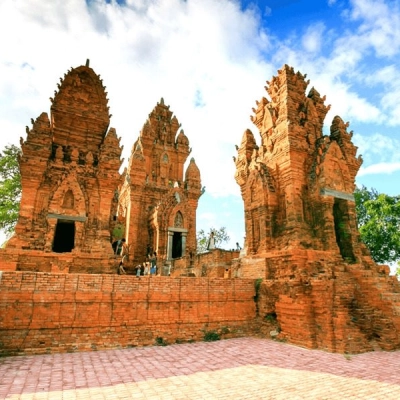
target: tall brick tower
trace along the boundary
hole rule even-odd
[[[89,256],[107,257],[111,255],[110,234],[112,218],[117,207],[116,191],[119,181],[120,156],[122,150],[114,128],[108,129],[110,120],[107,94],[100,78],[89,66],[88,61],[86,66],[70,69],[58,85],[58,89],[51,100],[51,118],[44,112],[34,121],[31,129],[27,128],[27,138],[23,142],[21,138],[22,155],[20,162],[22,193],[19,219],[15,229],[15,234],[7,244],[7,249],[30,251],[34,250],[46,253],[68,254],[79,257]],[[74,268],[80,263],[75,260]]]
[[[259,146],[250,130],[244,133],[236,162],[236,181],[240,185],[245,207],[246,235],[247,255],[259,254],[282,249],[298,248],[330,251],[352,260],[362,255],[356,226],[354,197],[355,177],[362,162],[361,157],[355,158],[356,148],[350,141],[352,133],[347,132],[347,126],[339,117],[335,117],[331,127],[331,136],[323,135],[323,122],[329,107],[324,105],[324,100],[313,87],[306,96],[305,91],[308,84],[302,74],[294,72],[292,68],[284,66],[269,84],[267,91],[272,101],[263,98],[257,104],[257,109],[253,109],[255,114],[251,119],[258,129],[261,137],[261,142]]]
[[[400,309],[396,302],[400,301],[400,287],[396,279],[388,276],[389,267],[375,265],[361,239],[357,229],[354,198],[355,178],[362,161],[361,157],[356,157],[357,148],[351,142],[352,132],[347,131],[348,124],[337,116],[333,119],[328,136],[323,133],[323,122],[329,107],[324,105],[324,100],[314,88],[305,94],[308,83],[306,76],[285,65],[266,87],[270,100],[262,97],[251,119],[258,129],[261,139],[259,145],[250,129],[244,133],[236,161],[235,179],[240,186],[244,204],[246,237],[245,254],[238,262],[236,274],[243,277],[262,278],[259,308],[261,313],[276,313],[282,330],[281,336],[299,344],[331,350],[356,352],[371,349],[375,340],[382,348],[396,348],[400,346]]]
[[[150,114],[133,146],[127,169],[124,174],[124,182],[120,190],[118,217],[125,220],[125,236],[131,247],[135,261],[143,262],[149,252],[157,251],[158,260],[169,262],[195,252],[196,246],[196,212],[201,190],[200,172],[193,158],[192,158],[184,176],[184,164],[191,151],[188,138],[181,129],[177,119],[162,98]]]

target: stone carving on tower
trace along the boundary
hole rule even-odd
[[[323,123],[329,107],[314,87],[306,94],[308,83],[305,76],[285,65],[266,87],[270,99],[263,97],[257,104],[251,119],[259,131],[260,139],[258,143],[250,129],[244,132],[235,162],[236,166],[235,180],[240,187],[244,205],[246,238],[245,253],[236,266],[239,275],[243,277],[262,278],[260,312],[277,314],[282,331],[280,335],[295,343],[337,351],[364,351],[372,348],[371,340],[377,340],[382,348],[397,348],[400,344],[400,309],[389,299],[382,301],[383,292],[400,294],[400,286],[388,274],[389,267],[376,266],[362,242],[357,229],[354,198],[355,178],[362,162],[361,156],[356,156],[357,149],[351,141],[352,133],[345,122],[338,115],[333,119],[329,135],[323,134]]]
[[[61,78],[51,103],[50,119],[47,113],[42,113],[33,123],[32,128],[27,130],[27,138],[22,143],[22,155],[20,161],[22,192],[19,220],[16,226],[14,235],[7,244],[7,249],[63,254],[67,253],[75,257],[101,257],[106,258],[111,255],[110,234],[112,218],[116,211],[117,203],[114,195],[119,183],[120,154],[122,150],[115,129],[109,127],[110,119],[107,94],[100,78],[89,66],[87,61],[87,65],[71,69]],[[79,262],[75,260],[74,267],[78,266]],[[46,270],[45,261],[42,267]]]
[[[196,250],[196,212],[199,198],[201,194],[201,182],[199,169],[192,157],[184,175],[184,165],[191,151],[188,139],[170,108],[162,98],[150,114],[132,148],[127,169],[124,173],[125,179],[120,191],[118,218],[124,218],[125,224],[126,239],[130,243],[134,259],[141,263],[151,253],[156,252],[159,260],[167,262],[180,258]]]

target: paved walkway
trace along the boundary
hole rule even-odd
[[[208,343],[204,342],[166,346],[92,352],[0,358],[0,399],[208,399],[354,399],[400,399],[400,352],[375,352],[347,357],[315,350],[309,350],[265,339],[241,338]]]

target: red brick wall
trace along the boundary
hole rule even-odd
[[[91,350],[106,348],[138,346],[155,344],[157,338],[161,338],[169,344],[177,341],[202,340],[205,331],[216,330],[233,336],[245,333],[254,321],[256,312],[253,297],[255,293],[253,280],[193,278],[149,277],[137,278],[133,276],[76,274],[58,274],[23,272],[2,272],[0,286],[0,355]]]
[[[219,249],[214,249],[205,253],[197,254],[194,258],[193,268],[196,276],[200,276],[217,277],[221,278],[225,276],[231,277],[231,272],[232,260],[237,259],[240,253],[239,251],[234,251]],[[228,270],[226,274],[224,273]]]

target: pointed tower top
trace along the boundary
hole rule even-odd
[[[52,126],[54,130],[54,142],[59,145],[69,145],[87,147],[93,152],[97,151],[105,136],[110,122],[108,103],[105,90],[99,77],[89,66],[81,66],[77,68],[73,68],[64,76],[59,87],[59,91],[55,93],[54,99],[51,108],[51,116]]]
[[[201,181],[199,168],[198,167],[195,162],[195,160],[192,156],[188,167],[185,174],[185,180],[188,184],[189,182],[189,187],[194,187],[200,189],[201,185]]]

